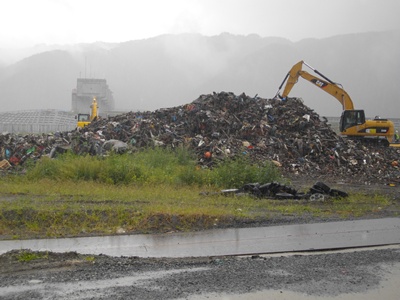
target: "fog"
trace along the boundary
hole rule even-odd
[[[146,1],[134,0],[87,0],[83,1],[77,0],[17,0],[15,1],[2,1],[2,12],[0,38],[0,48],[14,47],[27,47],[39,44],[67,44],[90,43],[100,41],[110,43],[116,43],[153,37],[164,34],[197,33],[207,36],[218,35],[224,32],[240,35],[257,34],[263,37],[283,37],[295,42],[305,38],[324,38],[336,35],[373,31],[399,30],[398,13],[400,9],[400,2],[396,0],[337,0],[333,2],[314,0],[180,0],[150,0]]]

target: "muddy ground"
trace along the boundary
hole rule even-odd
[[[317,297],[367,292],[381,286],[387,279],[387,275],[400,269],[400,247],[393,248],[363,249],[365,251],[333,252],[316,253],[312,255],[291,255],[236,257],[217,257],[173,259],[167,258],[111,257],[102,255],[92,256],[69,252],[61,253],[31,253],[27,250],[12,251],[0,256],[0,299],[188,299],[202,294],[205,300],[212,295],[218,295],[222,299],[230,299],[230,295],[267,290],[276,290],[283,294],[289,291],[298,292]],[[393,202],[392,206],[376,215],[367,217],[382,218],[399,216],[399,186],[351,184],[324,180],[331,186],[349,192],[381,193],[388,195]],[[297,188],[308,186],[309,182],[293,178],[292,185]],[[277,220],[270,220],[262,225],[286,223],[285,219],[277,216]],[[290,223],[314,222],[308,218],[291,218]]]
[[[195,295],[210,294],[225,295],[223,299],[229,299],[229,295],[240,294],[264,290],[276,290],[285,293],[289,291],[298,292],[317,297],[356,293],[361,293],[377,288],[386,280],[388,273],[400,268],[400,248],[343,253],[330,252],[322,254],[267,257],[258,256],[248,257],[219,257],[176,259],[147,259],[132,257],[123,257],[115,258],[104,256],[89,257],[73,253],[56,254],[48,253],[46,258],[29,263],[16,262],[16,251],[0,257],[0,265],[13,264],[16,268],[11,272],[5,272],[2,268],[0,276],[0,299],[189,299]]]

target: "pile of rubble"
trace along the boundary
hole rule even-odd
[[[53,135],[36,135],[18,136],[3,134],[0,138],[0,157],[12,166],[21,165],[28,159],[36,159],[43,155],[54,156],[57,152],[69,149],[78,154],[102,155],[107,150],[111,149],[120,152],[154,146],[173,147],[185,146],[195,151],[198,156],[198,163],[204,167],[211,167],[220,160],[239,155],[245,155],[255,162],[272,161],[281,168],[283,174],[297,174],[301,176],[311,176],[328,175],[334,177],[351,178],[361,182],[390,182],[400,180],[400,172],[396,165],[400,153],[395,148],[367,147],[353,141],[346,140],[337,135],[325,118],[321,118],[318,114],[308,107],[299,98],[290,98],[285,101],[221,92],[201,96],[191,103],[177,107],[161,109],[151,112],[131,112],[106,119],[100,119],[79,131],[60,132]]]
[[[297,190],[290,186],[276,182],[273,182],[264,184],[254,183],[246,184],[238,189],[230,189],[221,191],[222,194],[249,194],[259,198],[287,199],[293,199],[298,200],[303,199],[323,201],[326,197],[343,198],[348,197],[348,193],[343,191],[331,188],[325,184],[321,182],[317,182],[310,188],[308,192],[304,193]]]

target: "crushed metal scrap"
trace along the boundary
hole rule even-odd
[[[311,187],[307,193],[303,193],[298,191],[294,188],[290,186],[276,182],[266,183],[267,184],[252,183],[246,184],[242,187],[238,189],[233,189],[223,190],[220,192],[224,195],[231,194],[249,194],[259,198],[286,199],[293,199],[297,200],[306,199],[316,201],[324,201],[326,196],[336,198],[343,198],[348,197],[347,193],[343,191],[331,188],[323,182],[317,182]]]
[[[244,94],[236,95],[228,91],[203,95],[189,104],[176,107],[160,109],[152,112],[131,112],[106,119],[99,119],[79,131],[59,132],[52,135],[47,134],[22,136],[7,134],[0,135],[0,159],[9,163],[0,164],[0,168],[10,168],[22,165],[28,159],[37,159],[44,155],[53,156],[68,149],[78,154],[101,155],[110,150],[118,152],[133,151],[146,147],[176,147],[183,146],[193,149],[198,156],[198,164],[204,167],[212,167],[215,163],[228,157],[234,157],[238,155],[245,155],[255,162],[263,162],[270,161],[279,166],[283,174],[318,177],[325,176],[340,178],[350,178],[365,183],[379,183],[400,182],[400,171],[398,167],[399,150],[395,148],[367,147],[357,142],[344,139],[335,133],[326,118],[322,118],[313,110],[308,107],[298,98],[289,98],[285,101],[248,96]]]

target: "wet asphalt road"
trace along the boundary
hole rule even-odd
[[[57,252],[74,251],[84,254],[104,254],[112,256],[165,257],[192,257],[276,253],[284,252],[337,249],[394,244],[400,244],[400,218],[381,218],[383,219],[363,220],[287,225],[250,228],[216,229],[189,233],[183,233],[132,235],[54,239],[0,241],[0,254],[15,249],[30,249],[36,251],[48,251]]]

